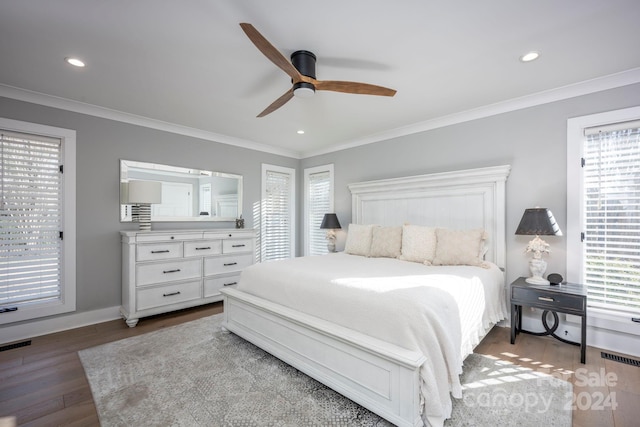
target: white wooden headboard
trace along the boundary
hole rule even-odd
[[[429,226],[459,229],[484,228],[489,236],[486,259],[504,269],[506,265],[506,216],[505,183],[510,171],[510,165],[499,166],[414,176],[348,184],[352,197],[352,222],[360,224],[399,225],[406,223]]]

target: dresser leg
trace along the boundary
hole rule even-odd
[[[134,318],[130,318],[132,319],[127,319],[126,322],[127,325],[132,328],[136,326],[139,320],[140,319]]]

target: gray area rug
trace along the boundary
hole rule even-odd
[[[388,422],[237,336],[220,330],[222,315],[215,315],[173,327],[83,350],[79,354],[89,381],[102,426],[390,426]],[[454,400],[453,416],[444,426],[571,426],[571,412],[563,409],[571,397],[571,384],[564,381],[501,361],[474,354],[466,359],[462,380],[465,388],[463,399]]]

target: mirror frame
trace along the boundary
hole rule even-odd
[[[132,168],[143,170],[147,170],[155,174],[166,174],[166,176],[179,176],[187,178],[199,178],[205,176],[237,179],[237,209],[238,217],[242,215],[243,183],[243,179],[242,175],[189,168],[153,163],[130,160],[120,159],[120,187],[119,191],[120,211],[119,215],[120,221],[124,223],[132,221],[130,214],[132,204],[126,203],[125,186],[129,181],[129,170]],[[217,217],[193,215],[194,216],[151,217],[151,222],[210,222],[235,221],[237,217]]]

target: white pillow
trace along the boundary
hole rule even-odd
[[[365,256],[369,256],[371,245],[374,225],[349,224],[347,238],[344,251],[349,254]]]
[[[402,234],[402,227],[398,226],[396,227],[374,227],[372,231],[372,240],[369,257],[385,257],[396,258],[401,254]]]
[[[484,229],[456,230],[437,228],[436,233],[437,242],[435,258],[433,260],[433,265],[463,265],[482,266],[484,265],[482,257],[484,250],[484,242],[486,235]]]
[[[402,228],[402,243],[400,259],[408,261],[424,263],[426,265],[431,265],[435,255],[436,245],[436,241],[435,228],[431,227],[405,224]]]

